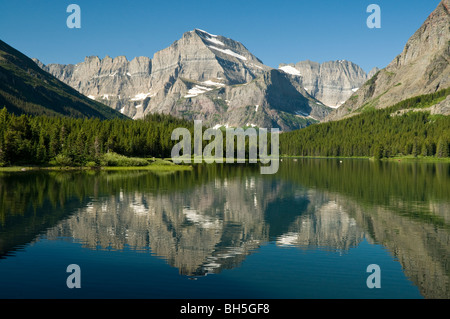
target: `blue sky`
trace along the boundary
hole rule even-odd
[[[409,37],[419,28],[427,17],[439,4],[440,0],[310,0],[280,1],[252,0],[130,0],[126,1],[62,0],[0,0],[0,39],[4,41],[30,57],[36,57],[44,63],[77,63],[83,61],[85,56],[96,55],[100,57],[125,55],[130,60],[137,56],[149,56],[166,47],[181,37],[184,32],[199,28],[214,34],[219,34],[241,42],[268,66],[277,67],[281,63],[293,63],[307,59],[318,62],[345,59],[356,63],[368,72],[372,67],[384,67],[400,53]],[[381,7],[381,29],[370,29],[365,25],[368,15],[366,7],[373,2]],[[73,3],[81,7],[81,29],[70,29],[66,26],[67,6]]]

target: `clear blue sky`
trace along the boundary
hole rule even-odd
[[[139,56],[153,57],[154,53],[168,46],[181,37],[184,32],[199,28],[214,34],[220,34],[241,42],[255,55],[270,67],[278,67],[279,63],[293,63],[308,59],[319,62],[344,59],[357,63],[368,72],[373,66],[384,67],[400,53],[409,37],[419,28],[427,17],[439,4],[439,0],[281,0],[221,0],[130,0],[126,1],[74,0],[0,0],[0,39],[4,41],[30,57],[39,58],[44,64],[55,63],[73,64],[83,61],[85,56],[96,55],[100,57],[125,55],[129,59]],[[381,29],[369,29],[366,25],[366,8],[373,2],[381,7]],[[81,6],[81,29],[70,29],[66,27],[67,6],[72,3]]]

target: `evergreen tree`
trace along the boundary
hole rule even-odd
[[[373,155],[375,159],[379,160],[379,159],[383,158],[384,150],[383,146],[378,144],[378,145],[374,147]]]
[[[6,163],[4,150],[3,152],[4,145],[3,147],[3,139],[0,139],[0,167],[4,166]]]
[[[54,127],[51,132],[50,136],[49,145],[49,150],[48,155],[50,158],[54,158],[61,150],[61,144],[59,131],[58,127]]]
[[[4,135],[3,152],[4,161],[7,163],[15,163],[19,161],[18,151],[20,143],[20,137],[16,130],[8,129],[5,133]]]
[[[44,133],[41,129],[39,136],[39,141],[37,145],[36,152],[36,158],[37,162],[41,163],[45,163],[48,159],[47,156],[47,152],[44,134]]]
[[[412,155],[415,157],[417,157],[419,153],[419,148],[417,139],[415,138],[412,145]]]
[[[437,145],[436,156],[440,158],[447,157],[449,156],[449,145],[447,139],[441,137],[439,140]]]
[[[428,156],[429,156],[429,147],[427,143],[428,142],[424,142],[422,145],[421,151],[421,155],[425,157]]]
[[[9,118],[9,114],[5,106],[0,112],[0,131],[5,129],[7,123]]]

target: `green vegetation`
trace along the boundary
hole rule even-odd
[[[450,162],[450,157],[443,157],[427,156],[417,155],[419,156],[409,155],[407,156],[396,156],[388,158],[384,158],[383,160],[392,161],[412,162],[433,163],[438,163],[442,162],[446,163]]]
[[[166,115],[151,115],[142,120],[137,121],[117,119],[102,121],[98,119],[75,119],[67,117],[55,117],[22,115],[18,116],[10,113],[4,107],[0,112],[0,166],[23,165],[65,167],[91,167],[110,166],[121,167],[126,166],[141,167],[149,165],[168,165],[167,161],[152,159],[170,157],[174,143],[171,139],[171,132],[178,127],[187,127],[193,130],[192,123]]]
[[[107,153],[102,155],[101,159],[100,160],[100,165],[103,166],[146,166],[150,163],[148,161],[142,158],[133,158],[127,157],[113,152],[109,152]]]
[[[352,101],[357,101],[359,97],[359,95],[352,95],[349,99]]]
[[[79,118],[87,118],[96,117],[102,119],[120,118],[124,119],[127,117],[105,105],[87,98],[75,90],[39,68],[33,61],[21,53],[0,40],[0,107],[7,107],[8,111],[17,115],[24,114],[55,116],[67,116]]]
[[[299,116],[286,112],[280,111],[280,116],[286,124],[287,126],[292,127],[306,127],[312,124],[317,123],[318,123],[318,121],[312,118],[308,118]]]
[[[228,105],[223,99],[219,98],[213,98],[212,101],[213,101],[215,105],[217,105],[221,108],[226,112],[228,109]]]
[[[450,93],[450,88],[431,94],[419,96],[405,100],[388,108],[377,110],[368,108],[362,113],[340,121],[317,124],[300,130],[280,134],[280,154],[291,156],[341,156],[350,157],[357,156],[374,157],[378,159],[399,156],[427,157],[434,156],[440,158],[450,157],[450,117],[432,115],[424,109],[445,99]],[[401,115],[391,115],[401,110],[412,110]]]
[[[171,140],[172,132],[177,128],[184,127],[189,129],[193,137],[193,122],[184,120],[167,115],[155,114],[149,115],[143,120],[119,119],[106,120],[92,119],[77,119],[66,117],[57,117],[22,115],[18,116],[9,112],[4,107],[0,112],[0,167],[11,166],[23,167],[28,166],[44,169],[51,167],[55,169],[67,168],[136,167],[151,169],[177,170],[181,168],[170,161],[161,159],[171,157],[172,148],[178,141]],[[249,138],[245,138],[246,159],[249,152]],[[224,133],[223,152],[226,153],[226,135]],[[203,140],[202,150],[211,141]],[[237,136],[233,144],[237,146]],[[268,136],[269,150],[271,140]],[[226,128],[221,128],[223,133]]]
[[[432,163],[403,161],[399,163],[393,163],[389,161],[372,161],[364,159],[320,159],[300,158],[296,161],[286,159],[281,166],[277,176],[290,181],[295,182],[304,187],[317,189],[346,196],[353,199],[363,206],[371,207],[376,206],[382,206],[396,207],[395,213],[406,217],[449,229],[450,223],[441,217],[434,214],[430,208],[429,202],[446,201],[450,197],[449,168],[447,163],[436,162]],[[422,214],[416,214],[419,208]]]
[[[366,81],[367,82],[363,85],[365,86],[372,86],[376,81],[381,71],[382,70],[378,71],[373,75],[373,77]]]

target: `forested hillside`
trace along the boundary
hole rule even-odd
[[[170,157],[171,150],[175,142],[171,140],[171,133],[175,128],[193,126],[192,123],[165,115],[149,115],[143,120],[130,120],[116,119],[110,120],[88,119],[75,119],[67,117],[55,117],[23,115],[19,116],[10,113],[4,108],[0,113],[0,165],[25,164],[44,164],[56,159],[56,164],[67,166],[74,165],[84,165],[89,162],[100,164],[103,155],[108,152],[113,152],[127,156],[138,157]]]
[[[450,116],[432,114],[430,107],[444,101],[450,93],[450,88],[431,94],[423,95],[408,99],[390,107],[379,110],[368,107],[359,115],[338,121],[319,124],[310,126],[304,129],[280,134],[280,154],[294,156],[365,156],[379,158],[405,155],[449,157],[450,129]]]
[[[102,119],[123,118],[127,117],[105,105],[88,98],[44,71],[29,58],[4,42],[0,40],[0,108],[6,107],[11,112],[19,115],[23,114],[42,115],[59,116],[63,115],[78,118],[86,118],[96,117]]]

